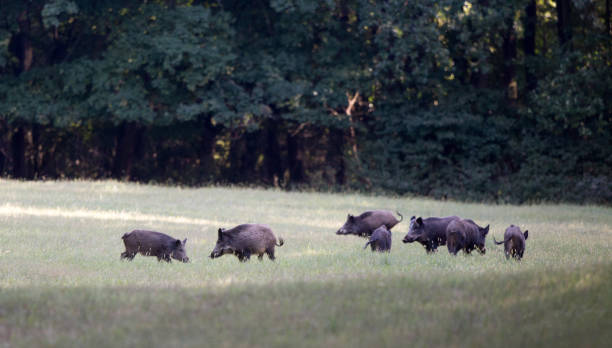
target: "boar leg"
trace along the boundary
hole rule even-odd
[[[265,254],[262,253],[260,254],[258,254],[258,259],[259,261],[263,261],[263,255]]]
[[[454,240],[447,240],[447,246],[449,253],[455,256],[456,256],[460,248],[457,247]]]
[[[265,253],[268,255],[269,259],[273,261],[275,260],[274,249],[275,248],[268,248],[270,249],[266,249]]]
[[[431,241],[428,241],[426,245],[426,249],[427,253],[435,253],[437,250],[437,245],[434,241],[430,240]]]
[[[124,251],[126,252],[121,253],[121,259],[128,259],[128,261],[132,261],[135,256],[136,253],[132,252]]]
[[[250,251],[246,250],[244,251],[243,251],[238,254],[237,254],[240,261],[243,262],[249,261],[250,259],[251,254]]]

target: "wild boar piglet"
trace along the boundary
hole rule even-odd
[[[511,256],[519,261],[523,256],[526,245],[526,241],[528,237],[528,229],[523,234],[520,228],[512,224],[505,231],[504,236],[504,240],[500,242],[497,242],[494,237],[494,244],[504,244],[504,249],[507,260]]]
[[[369,244],[372,252],[378,251],[379,252],[390,252],[392,241],[392,236],[391,231],[387,230],[386,226],[382,225],[374,231],[370,237],[368,242],[365,244],[364,248],[365,250]]]
[[[180,240],[159,232],[143,230],[134,230],[122,236],[126,251],[121,254],[121,259],[126,259],[130,261],[134,258],[137,253],[146,256],[156,256],[159,261],[163,260],[167,262],[171,262],[171,258],[184,262],[189,262],[185,249],[186,239]]]

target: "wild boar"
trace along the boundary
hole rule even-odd
[[[495,245],[504,244],[504,249],[507,260],[511,256],[519,261],[523,256],[525,250],[526,242],[528,235],[528,229],[523,234],[519,227],[512,224],[505,231],[504,236],[504,240],[498,243],[493,237]]]
[[[383,225],[378,228],[374,230],[368,241],[364,247],[365,250],[369,244],[373,253],[375,251],[384,252],[390,252],[392,240],[392,236],[391,232],[386,228],[387,227]]]
[[[479,226],[473,221],[469,219],[457,219],[459,220],[454,220],[449,223],[446,232],[446,242],[449,253],[456,255],[459,250],[463,250],[466,254],[470,254],[472,250],[477,249],[482,254],[486,254],[485,239],[489,229],[489,225],[483,228]]]
[[[171,262],[171,258],[184,262],[190,261],[186,254],[185,247],[187,239],[180,240],[159,232],[142,230],[134,230],[128,233],[125,233],[122,237],[126,250],[125,252],[121,253],[121,259],[126,259],[130,261],[134,258],[137,253],[146,256],[156,256],[159,261],[163,260],[167,262]]]
[[[271,260],[275,260],[275,246],[283,246],[284,240],[279,237],[279,243],[276,245],[276,237],[268,226],[259,224],[242,224],[228,230],[221,228],[218,231],[218,239],[215,247],[209,258],[216,258],[226,254],[235,254],[241,262],[247,262],[252,254],[257,254],[260,261],[263,260],[264,252]]]
[[[425,247],[426,253],[432,253],[436,251],[439,245],[446,245],[446,229],[451,221],[461,219],[457,216],[439,217],[431,217],[424,219],[420,217],[416,218],[413,216],[410,221],[409,230],[403,240],[403,243],[409,243],[418,242]]]
[[[395,212],[400,216],[400,220],[397,220],[391,211],[385,210],[376,210],[372,211],[367,211],[356,217],[349,214],[345,223],[336,233],[339,235],[346,235],[351,234],[363,237],[367,237],[371,236],[374,230],[383,225],[389,230],[390,230],[397,224],[403,220],[403,216],[399,212]]]

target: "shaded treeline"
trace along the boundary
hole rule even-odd
[[[553,200],[609,203],[612,199],[612,105],[612,36],[609,1],[480,0],[476,1],[203,1],[137,1],[17,0],[0,2],[0,175],[17,178],[113,178],[151,182],[197,184],[215,182],[341,189],[383,190],[441,197],[511,201]]]

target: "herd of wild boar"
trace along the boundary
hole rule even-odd
[[[403,243],[419,242],[429,254],[435,252],[440,245],[446,245],[450,254],[455,255],[461,250],[468,255],[476,248],[482,255],[486,253],[485,238],[489,231],[489,225],[481,227],[470,219],[463,219],[457,216],[421,218],[413,216],[410,220],[409,231],[403,239]],[[216,258],[228,254],[233,254],[242,262],[248,261],[252,255],[257,255],[261,261],[265,253],[271,260],[275,259],[275,246],[281,246],[285,243],[281,237],[277,239],[269,227],[261,224],[242,224],[230,229],[219,228],[217,242],[209,258]],[[390,252],[392,241],[391,229],[404,219],[398,211],[399,221],[392,212],[387,210],[374,210],[365,212],[358,216],[348,215],[346,222],[335,234],[342,235],[353,235],[368,238],[365,248],[369,245],[373,252]],[[159,232],[140,230],[135,230],[122,236],[126,251],[121,254],[121,259],[132,260],[137,253],[148,256],[156,256],[158,260],[170,262],[171,258],[184,262],[190,262],[185,250],[186,240],[180,240]],[[506,258],[512,257],[519,260],[523,257],[528,231],[522,232],[518,226],[510,225],[505,231],[503,242],[494,239],[495,244],[503,244]]]

